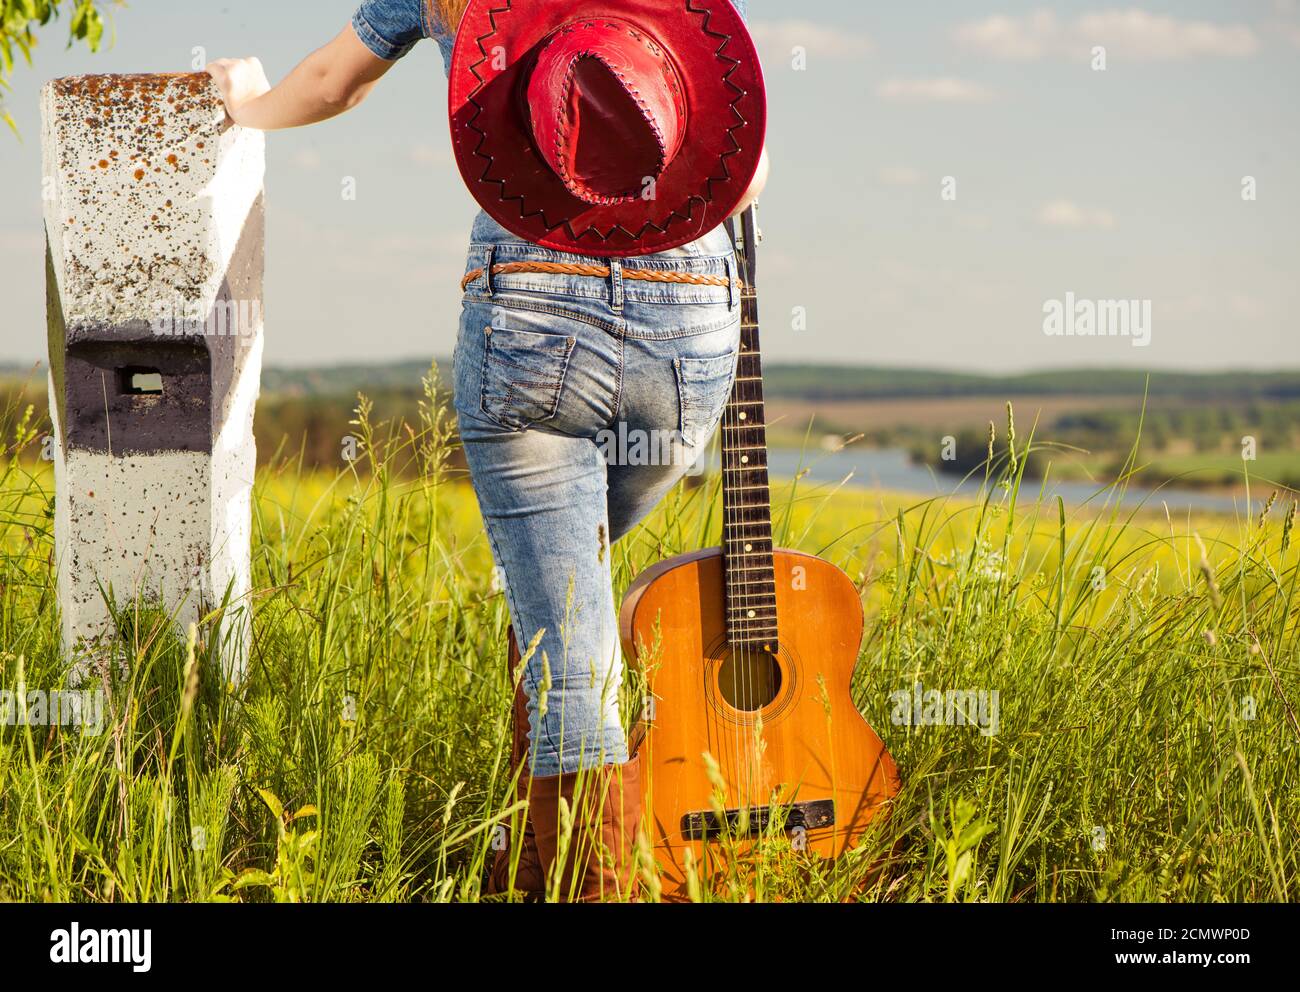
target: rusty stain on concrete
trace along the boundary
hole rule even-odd
[[[74,324],[81,315],[76,299],[84,296],[99,319],[113,320],[112,298],[131,297],[162,283],[183,300],[200,301],[216,276],[202,244],[194,245],[193,228],[203,225],[203,205],[194,202],[193,189],[203,189],[235,147],[220,96],[206,73],[86,75],[61,78],[48,84],[45,101],[58,109],[49,147],[56,149],[56,160],[47,164],[46,174],[58,176],[61,200],[81,207],[76,231],[67,231],[62,270],[73,285],[64,287],[65,305]],[[173,234],[164,251],[149,250],[158,242],[151,234]],[[181,203],[179,210],[169,213],[160,208],[164,200]],[[125,201],[108,212],[103,205],[109,199]],[[216,145],[216,156],[203,152]]]

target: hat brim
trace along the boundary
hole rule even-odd
[[[752,39],[730,0],[620,0],[614,13],[608,0],[471,0],[458,31],[451,66],[449,96],[452,143],[459,169],[470,192],[491,217],[512,233],[550,249],[602,257],[625,257],[669,250],[700,238],[723,222],[741,201],[758,168],[766,130],[766,99],[761,70]],[[537,51],[555,28],[572,21],[605,16],[634,24],[659,41],[672,56],[687,95],[687,131],[679,153],[644,198],[612,205],[593,205],[573,195],[535,147],[521,96]]]

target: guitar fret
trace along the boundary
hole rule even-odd
[[[727,634],[733,646],[774,640],[777,631],[776,574],[764,398],[756,289],[751,278],[742,288],[741,339],[734,385],[720,429],[722,441],[723,523]]]

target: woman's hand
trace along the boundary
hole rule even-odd
[[[396,63],[380,59],[371,53],[349,24],[334,40],[311,54],[274,88],[270,86],[260,61],[256,58],[215,60],[206,67],[225,103],[229,117],[237,125],[262,130],[275,130],[312,124],[333,118],[360,104],[378,81]]]
[[[207,70],[219,91],[227,110],[227,114],[234,123],[245,126],[253,126],[245,111],[248,105],[270,91],[271,87],[260,60],[256,58],[220,59],[208,63]]]

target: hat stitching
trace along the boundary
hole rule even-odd
[[[742,65],[740,60],[723,54],[731,42],[733,36],[712,30],[709,26],[713,15],[711,10],[693,7],[690,0],[685,0],[688,13],[703,15],[702,32],[720,40],[714,56],[732,64],[721,80],[737,93],[729,106],[739,122],[726,130],[733,147],[719,156],[723,172],[721,177],[710,176],[704,181],[709,193],[707,198],[697,193],[689,195],[684,204],[669,214],[662,225],[647,219],[639,231],[634,232],[621,224],[616,224],[603,233],[592,223],[581,232],[576,231],[571,220],[563,221],[563,228],[575,243],[592,234],[601,241],[609,241],[617,231],[634,240],[640,240],[652,229],[665,236],[675,220],[690,222],[696,204],[706,204],[712,200],[712,187],[715,183],[729,181],[732,177],[727,159],[743,150],[734,132],[746,124],[736,106],[745,95],[745,90],[731,81],[731,77]],[[684,207],[691,207],[690,213],[682,214]],[[504,181],[497,181],[500,185],[504,194]],[[538,211],[542,216],[545,224],[544,211]],[[555,230],[548,225],[547,231]]]
[[[559,164],[559,174],[566,187],[581,198],[600,205],[608,206],[631,202],[637,198],[634,194],[615,196],[600,193],[570,174],[563,153],[564,144],[568,137],[569,129],[565,109],[573,87],[578,62],[585,57],[595,58],[619,80],[632,98],[655,137],[660,150],[661,170],[668,165],[666,139],[637,88],[626,76],[599,53],[591,49],[575,52],[563,82],[561,96],[556,109],[556,160]]]

